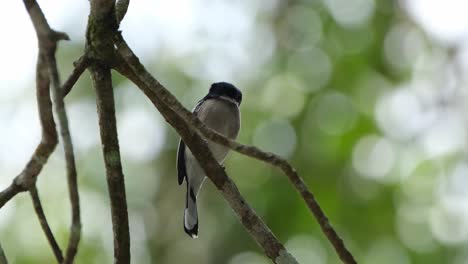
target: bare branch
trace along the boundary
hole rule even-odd
[[[130,263],[130,239],[127,208],[125,186],[120,157],[120,152],[116,124],[114,100],[110,68],[98,65],[93,65],[90,69],[94,87],[96,91],[97,99],[96,99],[98,111],[100,132],[104,159],[106,170],[110,199],[114,238],[114,260],[116,264],[125,263]]]
[[[199,130],[204,137],[212,141],[228,147],[235,151],[245,155],[265,162],[280,169],[289,179],[295,188],[300,194],[319,224],[323,232],[334,247],[336,251],[343,263],[351,264],[356,263],[355,259],[345,245],[341,238],[334,229],[312,193],[308,188],[306,184],[289,162],[281,157],[273,153],[265,152],[253,146],[249,146],[241,144],[233,140],[227,138],[206,126],[196,117],[182,106],[182,110],[176,109],[178,113],[183,112],[185,116],[185,120],[191,123],[195,128]]]
[[[34,26],[39,42],[40,50],[42,44],[42,49],[47,49],[50,45],[54,45],[59,40],[69,40],[68,35],[62,32],[55,31],[51,29],[40,7],[35,0],[23,0],[24,4]]]
[[[101,19],[104,17],[106,17],[111,9],[114,8],[115,0],[92,0],[90,1],[91,5],[91,16],[97,19]]]
[[[87,67],[91,64],[91,60],[85,55],[82,55],[78,60],[73,63],[75,67],[72,72],[68,78],[62,86],[62,91],[63,97],[66,97],[72,89],[75,84],[78,80],[81,75],[83,74]]]
[[[72,263],[77,251],[77,248],[79,243],[81,230],[79,198],[76,167],[73,146],[69,129],[68,119],[64,103],[64,98],[62,92],[56,64],[55,54],[55,50],[49,53],[47,57],[51,81],[52,79],[52,87],[55,110],[59,121],[60,129],[60,134],[63,144],[66,166],[68,186],[72,212],[72,221],[70,229],[70,235],[64,263]]]
[[[131,0],[118,0],[116,4],[116,12],[117,24],[120,24],[127,12],[130,1]]]
[[[58,140],[52,112],[52,104],[50,98],[49,86],[50,82],[47,70],[46,57],[46,49],[51,45],[55,45],[56,40],[67,38],[65,34],[53,31],[49,26],[40,8],[34,0],[24,0],[25,6],[31,18],[39,40],[39,51],[36,69],[36,91],[40,121],[42,129],[42,136],[40,144],[37,147],[31,158],[21,173],[15,178],[10,186],[0,193],[0,208],[17,194],[29,190],[35,184],[36,178],[43,166],[47,161],[50,155],[54,150]],[[53,38],[52,41],[48,38]]]
[[[67,176],[72,212],[72,222],[70,230],[70,236],[64,263],[72,263],[77,251],[78,244],[80,239],[80,233],[81,229],[80,216],[79,200],[76,169],[72,143],[68,125],[68,120],[64,104],[56,62],[55,53],[58,39],[68,39],[68,36],[64,33],[57,32],[51,29],[40,7],[35,0],[24,0],[25,5],[35,28],[38,38],[40,53],[43,54],[48,70],[52,82],[54,103],[60,126],[60,134],[63,141],[67,172]]]
[[[14,179],[10,186],[0,193],[0,208],[17,194],[28,190],[35,184],[37,175],[38,176],[49,157],[54,150],[58,142],[55,122],[53,118],[52,107],[50,96],[49,83],[50,83],[45,58],[44,52],[40,50],[39,52],[36,69],[36,90],[38,109],[41,127],[42,127],[42,136],[41,141],[35,150],[32,156],[21,173]]]
[[[96,100],[99,123],[102,148],[104,158],[111,209],[114,240],[114,263],[121,264],[126,264],[130,263],[130,239],[127,206],[124,177],[121,163],[115,112],[115,106],[110,66],[114,58],[115,50],[112,37],[117,28],[117,22],[115,16],[115,9],[112,1],[101,1],[93,0],[91,3],[91,14],[88,21],[87,33],[86,52],[93,60],[92,64],[89,68],[96,93]],[[109,5],[104,3],[112,3]]]
[[[37,214],[40,224],[44,232],[53,251],[58,263],[62,263],[63,261],[63,257],[62,252],[52,232],[48,223],[42,207],[41,203],[36,186],[33,186],[30,190],[30,194],[36,214]]]
[[[144,68],[130,49],[126,49],[123,53],[127,53],[129,61],[128,66],[124,60],[116,64],[116,70],[134,82],[148,97],[165,118],[167,122],[174,127],[195,156],[209,178],[222,193],[239,218],[241,222],[260,247],[262,247],[266,255],[275,263],[297,263],[293,256],[288,253],[286,249],[249,205],[241,195],[236,186],[228,176],[224,170],[214,158],[207,145],[206,141],[202,139],[198,133],[194,133],[184,120],[164,102],[164,98],[157,96],[151,88],[156,81]]]

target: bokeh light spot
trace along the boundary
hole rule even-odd
[[[311,236],[307,235],[298,235],[288,240],[285,246],[292,255],[297,259],[299,263],[306,263],[323,264],[327,263],[327,253],[324,248],[318,240]]]
[[[282,21],[281,29],[279,37],[279,42],[292,50],[298,50],[311,47],[320,41],[322,37],[322,24],[320,16],[314,9],[301,5],[297,5],[290,8],[287,13],[284,21]]]
[[[396,228],[398,236],[405,246],[414,251],[421,253],[427,253],[435,249],[437,245],[432,236],[428,223],[427,218],[427,214],[421,213],[421,208],[417,205],[410,208],[406,206],[398,210],[396,221]],[[420,216],[414,217],[418,212],[422,214]]]
[[[382,181],[387,181],[391,179],[385,178],[394,166],[396,153],[392,143],[387,139],[372,135],[370,136],[366,136],[360,139],[358,143],[354,146],[352,161],[354,169],[361,175],[367,177]]]
[[[440,203],[433,207],[430,216],[430,224],[432,232],[435,238],[441,242],[445,244],[456,244],[468,241],[468,221],[466,204],[453,203],[449,203]]]
[[[413,136],[421,130],[426,123],[425,117],[420,100],[412,90],[405,88],[401,88],[399,89],[388,93],[381,97],[377,103],[376,110],[376,118],[379,126],[385,134],[395,139],[406,140]]]
[[[290,74],[284,74],[282,75],[278,75],[269,80],[264,91],[260,102],[264,109],[270,111],[276,115],[282,117],[293,117],[300,113],[304,106],[304,90],[305,90],[303,82],[294,75]]]
[[[143,108],[133,107],[132,109],[128,109],[120,115],[118,126],[120,137],[122,153],[128,157],[138,161],[144,161],[153,159],[156,153],[157,153],[163,148],[165,137],[164,129],[159,120]]]
[[[354,127],[357,117],[357,113],[350,99],[345,95],[341,93],[337,92],[330,92],[321,96],[318,100],[314,113],[317,124],[320,129],[324,132],[331,135],[340,135],[347,132]]]
[[[375,7],[374,0],[324,0],[325,5],[327,6],[330,12],[333,17],[340,25],[348,27],[356,27],[364,24],[372,17]]]
[[[292,155],[295,149],[296,145],[296,132],[289,122],[285,120],[272,120],[261,123],[256,129],[253,138],[253,144],[266,151],[272,152],[277,154],[283,157],[288,157]]]
[[[384,45],[384,50],[385,58],[390,65],[397,69],[402,70],[408,70],[417,60],[420,56],[424,54],[425,50],[425,44],[423,40],[423,37],[420,32],[406,24],[401,24],[393,27],[387,34],[385,38]]]
[[[271,263],[271,261],[262,255],[259,254],[254,252],[244,252],[234,256],[228,263],[229,264],[267,264]]]
[[[319,48],[312,47],[310,48],[297,51],[290,56],[288,61],[287,66],[288,71],[295,74],[303,80],[304,80],[306,84],[301,86],[307,91],[312,92],[319,90],[324,87],[328,82],[330,78],[332,71],[332,64],[327,54]]]
[[[79,151],[84,152],[94,147],[100,143],[99,135],[95,132],[99,131],[96,111],[96,107],[93,101],[86,100],[81,101],[77,101],[71,102],[68,106],[67,111],[69,118],[69,123],[72,137],[75,148]],[[75,133],[72,132],[76,131]]]
[[[411,264],[410,260],[407,254],[404,249],[397,242],[387,238],[383,238],[378,240],[373,243],[367,253],[365,259],[364,264],[396,264],[394,263],[403,264]]]
[[[464,118],[460,112],[448,110],[444,113],[440,113],[441,116],[426,130],[424,135],[420,138],[422,146],[428,156],[433,157],[454,153],[466,149],[466,141],[467,129],[463,120]]]
[[[431,35],[441,41],[447,44],[452,44],[457,41],[459,41],[468,35],[468,18],[466,15],[466,11],[468,8],[468,2],[461,0],[433,0],[429,1],[423,0],[406,0],[401,2],[412,17]]]
[[[410,174],[401,181],[401,189],[406,198],[413,202],[416,202],[420,204],[426,204],[432,202],[434,194],[435,187],[440,180],[442,173],[440,166],[436,161],[432,160],[426,160],[428,161],[421,162],[416,166]],[[406,157],[402,156],[401,158],[403,159]]]

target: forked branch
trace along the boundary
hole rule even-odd
[[[285,248],[266,225],[263,221],[247,203],[240,193],[237,187],[227,175],[225,171],[214,158],[209,149],[205,140],[202,139],[199,134],[194,132],[192,127],[173,110],[166,103],[162,97],[158,97],[151,88],[156,81],[144,68],[141,64],[129,64],[122,60],[116,66],[116,70],[131,80],[144,92],[170,125],[174,127],[195,156],[207,175],[217,188],[219,189],[246,229],[257,243],[264,251],[267,256],[275,263],[279,264],[286,263],[298,263],[295,259]],[[133,59],[139,60],[135,56]]]
[[[123,39],[121,34],[117,34],[114,39],[120,56],[122,56],[122,60],[125,61],[137,76],[133,79],[140,79],[140,85],[133,80],[141,89],[144,84],[152,92],[146,95],[152,100],[161,100],[173,110],[176,114],[202,134],[206,138],[218,143],[226,146],[242,154],[261,160],[278,168],[284,172],[303,199],[318,222],[323,232],[334,247],[341,260],[347,264],[356,264],[355,259],[346,247],[343,241],[330,224],[328,219],[316,200],[314,196],[305,183],[292,166],[284,159],[272,153],[264,152],[255,147],[243,145],[227,138],[206,126],[196,117],[184,107],[180,103],[176,98],[147,71],[136,56]],[[169,121],[167,116],[165,120]]]

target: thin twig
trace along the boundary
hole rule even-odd
[[[292,166],[284,159],[272,153],[264,152],[255,147],[243,145],[227,138],[204,125],[200,120],[178,102],[176,98],[146,71],[137,58],[125,42],[120,34],[116,34],[115,39],[116,45],[120,54],[126,62],[130,64],[134,71],[139,71],[137,74],[149,87],[156,97],[160,98],[185,120],[199,130],[204,137],[218,143],[226,146],[242,154],[261,160],[278,168],[286,174],[293,185],[300,194],[318,222],[323,232],[332,244],[343,263],[350,264],[356,263],[355,259],[346,247],[343,241],[331,225],[328,219],[316,200],[314,196],[305,183]]]
[[[50,75],[52,82],[52,87],[55,110],[59,121],[60,134],[63,144],[66,164],[67,178],[71,208],[71,212],[72,216],[69,239],[65,257],[64,263],[72,263],[76,254],[80,238],[81,230],[80,211],[79,196],[77,180],[77,174],[74,153],[73,146],[69,129],[68,120],[64,102],[64,98],[60,86],[61,88],[55,57],[55,50],[49,53],[48,58],[47,56]]]
[[[78,60],[73,63],[75,67],[70,75],[67,80],[66,80],[62,86],[62,91],[63,97],[66,97],[72,89],[75,84],[78,80],[79,78],[90,64],[91,60],[85,55],[82,55]]]
[[[70,234],[69,241],[65,257],[64,263],[72,263],[76,254],[78,245],[80,238],[81,227],[80,218],[79,197],[77,183],[76,167],[75,162],[72,143],[68,125],[68,120],[65,108],[56,62],[55,53],[58,40],[69,38],[65,33],[57,32],[51,29],[40,7],[35,0],[23,0],[37,34],[40,52],[44,55],[48,71],[49,78],[52,82],[54,103],[55,109],[60,125],[60,133],[63,143],[66,164],[68,185],[72,212],[72,221],[70,229]]]
[[[44,232],[53,251],[58,263],[62,263],[63,261],[63,257],[62,252],[51,230],[42,207],[38,192],[36,186],[33,186],[30,190],[30,194],[36,214],[37,214],[40,224]]]
[[[224,170],[214,158],[207,145],[206,141],[202,139],[198,133],[194,133],[187,123],[160,98],[152,91],[151,86],[148,82],[152,83],[156,80],[149,75],[141,64],[137,63],[137,58],[132,54],[131,66],[123,60],[116,64],[116,70],[134,82],[147,96],[164,117],[168,123],[174,127],[195,156],[209,178],[221,192],[239,218],[241,222],[257,243],[264,251],[267,256],[275,263],[298,263],[295,259],[284,247],[262,220],[248,204],[242,196],[236,186],[228,176]]]

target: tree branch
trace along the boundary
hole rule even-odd
[[[62,263],[63,261],[63,257],[62,252],[50,228],[43,210],[36,186],[34,186],[29,190],[30,194],[36,214],[37,214],[40,224],[46,236],[51,247],[56,258],[58,263]]]
[[[53,118],[52,107],[50,96],[49,84],[50,82],[45,59],[44,48],[40,47],[37,61],[36,72],[36,92],[39,116],[42,130],[42,135],[40,143],[36,148],[32,156],[21,173],[14,179],[10,186],[0,193],[0,208],[2,207],[17,194],[28,190],[35,184],[37,175],[38,176],[49,157],[54,150],[58,142],[55,122]]]
[[[287,177],[302,197],[311,212],[320,225],[321,229],[333,246],[336,252],[342,261],[347,264],[355,264],[356,262],[353,256],[346,247],[342,239],[336,232],[318,203],[313,194],[308,188],[306,184],[289,162],[281,157],[273,153],[265,152],[256,147],[244,145],[227,138],[206,126],[186,109],[182,106],[181,110],[177,107],[174,108],[178,113],[182,112],[185,117],[184,119],[195,127],[205,138],[217,143],[228,147],[237,152],[262,161],[280,169]]]
[[[72,211],[72,221],[70,229],[70,233],[69,242],[66,253],[64,263],[72,263],[77,251],[78,244],[80,239],[81,226],[80,219],[79,197],[77,183],[77,175],[72,143],[68,125],[68,120],[63,99],[59,77],[56,63],[55,54],[58,40],[69,38],[65,33],[57,32],[51,29],[40,7],[35,0],[23,0],[32,21],[37,34],[39,44],[39,48],[45,59],[48,71],[49,77],[52,82],[54,103],[60,126],[60,133],[63,143],[65,156],[70,199]]]
[[[157,82],[144,68],[138,61],[138,59],[129,48],[128,50],[132,55],[128,64],[122,59],[116,65],[116,70],[131,80],[144,92],[170,125],[174,127],[195,156],[209,178],[221,192],[239,218],[241,222],[257,243],[264,251],[267,256],[275,263],[297,263],[293,256],[289,254],[283,245],[282,245],[263,221],[252,209],[241,195],[236,186],[213,156],[207,145],[206,141],[201,138],[199,134],[194,132],[183,119],[164,102],[164,98],[156,96],[151,87]]]
[[[86,55],[82,55],[78,60],[73,63],[75,67],[72,72],[68,78],[62,86],[62,89],[63,97],[66,97],[72,89],[73,87],[80,77],[91,63],[91,61]]]
[[[111,208],[114,238],[114,257],[115,263],[130,263],[130,240],[124,176],[122,171],[116,123],[113,90],[112,86],[110,69],[101,65],[94,65],[90,67],[94,87],[95,87],[97,98],[96,98],[98,113],[101,139],[108,184]]]
[[[117,22],[115,16],[115,9],[112,1],[101,1],[93,0],[91,3],[91,14],[88,21],[86,53],[90,55],[93,60],[92,64],[89,68],[96,93],[96,100],[99,122],[101,140],[106,172],[110,200],[114,240],[114,263],[121,264],[126,264],[130,263],[130,239],[126,195],[124,177],[122,170],[115,113],[115,106],[111,75],[111,71],[109,67],[114,58],[115,50],[112,37],[117,27]],[[112,2],[111,6],[105,3]]]
[[[54,150],[58,142],[56,130],[52,112],[52,104],[50,99],[49,80],[44,56],[41,51],[38,57],[38,59],[36,70],[36,82],[37,98],[40,121],[42,129],[42,136],[41,141],[35,150],[31,158],[23,170],[13,181],[10,186],[0,193],[0,208],[2,207],[17,194],[29,190],[35,183],[37,177],[51,154]]]
[[[92,0],[90,1],[91,7],[91,16],[97,19],[102,19],[108,16],[110,10],[114,8],[115,0]]]
[[[63,142],[63,147],[65,156],[68,186],[72,215],[69,240],[64,262],[65,263],[72,263],[76,254],[80,238],[81,229],[80,212],[79,195],[77,181],[77,176],[75,160],[73,146],[69,129],[68,119],[64,103],[64,96],[62,92],[56,64],[55,53],[55,48],[53,51],[49,52],[47,58],[49,69],[50,77],[52,81],[52,87],[55,110],[59,121],[61,138]]]
[[[130,1],[131,0],[118,0],[116,4],[116,12],[117,24],[120,24],[127,12]]]

